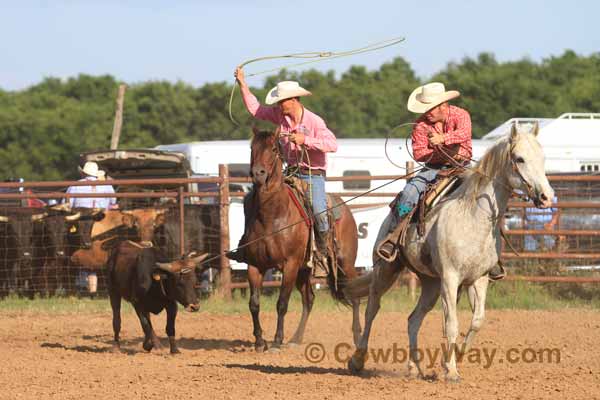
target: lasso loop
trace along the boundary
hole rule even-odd
[[[305,59],[314,59],[312,60],[293,64],[253,73],[246,75],[250,77],[278,71],[285,68],[292,68],[319,62],[327,60],[340,58],[349,56],[378,50],[398,44],[404,41],[405,37],[399,37],[375,43],[354,50],[338,52],[327,51],[321,52],[313,52],[295,53],[283,55],[258,57],[244,62],[238,66],[242,68],[247,65],[256,62],[277,59],[286,59],[290,58]],[[234,83],[231,91],[228,108],[230,120],[236,125],[241,126],[234,118],[232,112],[232,107],[235,90],[237,85]]]

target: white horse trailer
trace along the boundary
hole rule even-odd
[[[506,122],[479,140],[473,140],[473,158],[477,160],[498,139],[509,132],[511,124],[515,121],[522,123],[532,123],[536,121],[540,124],[539,140],[543,147],[546,155],[546,172],[598,172],[600,168],[600,114],[564,114],[555,119],[527,118],[514,118]],[[360,139],[338,139],[338,152],[328,154],[328,164],[327,175],[331,177],[348,176],[402,175],[407,161],[413,160],[406,148],[410,146],[410,141],[405,139],[390,139],[387,144],[387,152],[393,163],[386,157],[385,138],[362,138]],[[218,164],[228,164],[231,176],[247,176],[249,171],[250,145],[248,140],[196,142],[156,146],[161,150],[179,151],[187,156],[194,174],[214,176],[218,175]],[[358,227],[359,241],[356,267],[371,268],[372,249],[380,226],[389,211],[389,207],[381,204],[391,202],[392,196],[380,197],[363,197],[352,200],[349,204],[380,204],[372,207],[359,208],[352,210]],[[370,191],[390,181],[365,180],[363,181],[331,181],[326,183],[326,190],[330,192],[345,193]],[[230,243],[235,247],[243,232],[243,211],[241,200],[232,201],[230,209]],[[375,193],[395,194],[402,190],[405,180],[399,180],[379,188]],[[246,269],[246,265],[232,262],[232,269]]]
[[[411,158],[405,149],[408,142],[404,139],[389,139],[387,146],[387,152],[394,163],[404,168],[395,167],[386,157],[384,149],[385,139],[338,139],[338,152],[328,154],[328,176],[350,176],[401,175],[405,173],[404,167]],[[377,206],[361,208],[354,210],[359,236],[359,245],[356,266],[370,268],[372,249],[379,228],[389,209],[381,204],[392,201],[390,194],[395,194],[401,191],[405,183],[404,179],[395,181],[366,180],[362,181],[333,181],[325,183],[327,192],[348,193],[365,192],[383,186],[373,192],[389,194],[388,196],[374,197],[362,197],[351,200],[348,204],[378,204]],[[248,176],[250,156],[250,144],[248,140],[196,142],[156,146],[161,150],[175,151],[185,154],[195,175],[206,176],[218,176],[218,164],[227,164],[231,176]],[[240,199],[233,199],[230,208],[230,242],[233,246],[237,244],[243,232],[243,208]],[[246,265],[232,262],[232,269],[246,269]],[[351,197],[344,197],[348,201]]]

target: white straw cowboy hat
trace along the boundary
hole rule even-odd
[[[271,105],[276,103],[282,100],[303,96],[308,96],[312,93],[308,91],[300,86],[298,82],[294,81],[282,81],[277,84],[274,88],[270,90],[265,99],[266,104]]]
[[[422,86],[420,86],[413,91],[409,97],[407,105],[408,110],[415,113],[425,113],[438,105],[460,96],[459,92],[454,90],[446,91],[443,83],[433,82]]]
[[[99,169],[97,163],[89,161],[87,162],[86,162],[83,168],[82,168],[78,166],[79,171],[84,174],[88,176],[98,177],[99,173]]]

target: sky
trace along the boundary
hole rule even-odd
[[[312,51],[347,51],[395,37],[407,38],[402,44],[378,51],[310,65],[321,71],[334,70],[340,75],[352,65],[363,65],[372,70],[400,55],[407,60],[420,78],[426,79],[445,67],[448,62],[459,62],[465,57],[475,57],[481,52],[492,52],[500,62],[527,57],[535,61],[562,54],[568,48],[584,56],[600,51],[599,1],[580,1],[530,0],[476,1],[326,0],[178,0],[162,1],[144,0],[16,1],[0,0],[0,89],[20,90],[40,82],[46,77],[68,78],[82,73],[94,75],[110,74],[127,83],[138,83],[150,80],[182,81],[197,86],[210,82],[233,81],[233,68],[246,60],[258,57]],[[278,61],[252,64],[246,68],[247,73],[285,65],[287,61]],[[248,79],[251,85],[262,85],[264,76]]]

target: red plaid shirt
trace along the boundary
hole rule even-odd
[[[443,133],[444,139],[443,149],[450,155],[459,155],[465,160],[471,159],[472,155],[472,142],[471,121],[469,113],[465,110],[455,106],[449,105],[449,111],[447,119],[444,121],[442,130],[436,128],[435,124],[429,123],[425,117],[421,116],[416,122],[411,137],[412,141],[413,155],[416,160],[420,162],[426,162],[434,164],[450,164],[445,156],[429,143],[429,132]]]

